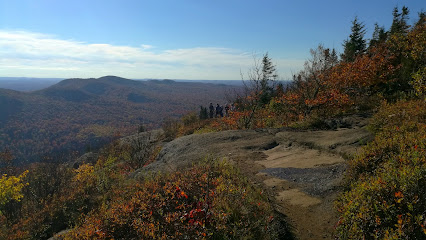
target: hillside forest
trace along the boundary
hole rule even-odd
[[[4,151],[1,156],[3,164],[0,188],[0,239],[47,239],[55,235],[57,239],[294,239],[290,233],[278,231],[286,226],[266,194],[259,186],[255,186],[231,163],[225,159],[212,159],[207,156],[201,163],[173,172],[148,175],[141,179],[134,176],[142,169],[155,162],[161,149],[161,142],[170,141],[185,135],[229,130],[285,128],[297,131],[339,128],[345,116],[358,115],[369,118],[369,129],[374,137],[356,156],[346,156],[347,166],[340,194],[334,204],[339,216],[334,233],[336,239],[426,239],[426,48],[426,14],[421,12],[412,27],[408,23],[408,8],[394,8],[392,25],[388,30],[376,23],[374,34],[367,41],[365,27],[361,19],[355,18],[352,23],[351,33],[343,43],[344,51],[340,54],[322,44],[310,50],[311,56],[306,62],[303,70],[294,75],[290,85],[278,84],[274,62],[266,53],[245,76],[243,91],[233,92],[235,109],[223,118],[209,118],[205,116],[206,108],[182,116],[180,120],[165,121],[158,132],[145,133],[149,141],[137,144],[123,144],[123,140],[113,141],[99,150],[95,159],[84,161],[80,159],[76,164],[59,164],[51,162],[32,163],[20,166],[12,165],[14,151]],[[42,93],[55,96],[57,88]],[[70,100],[91,98],[86,94]],[[75,127],[81,136],[85,137],[85,131]],[[47,141],[42,144],[53,145]]]
[[[226,93],[235,87],[213,84],[177,82],[170,80],[163,80],[137,81],[111,76],[107,76],[96,79],[68,79],[42,90],[30,92],[21,92],[10,90],[0,89],[0,107],[2,111],[0,118],[0,149],[12,152],[16,163],[29,163],[39,161],[55,161],[59,159],[68,160],[86,151],[97,148],[114,139],[144,130],[159,128],[163,120],[176,118],[190,111],[198,110],[200,104],[205,105],[211,102],[224,104]]]

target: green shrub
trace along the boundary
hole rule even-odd
[[[347,191],[342,194],[336,202],[337,209],[340,213],[340,219],[337,225],[337,234],[340,239],[426,239],[426,127],[424,116],[424,110],[418,108],[419,101],[401,102],[394,105],[385,105],[373,119],[371,128],[377,133],[375,140],[365,148],[364,152],[350,162],[346,177]],[[399,121],[394,118],[394,114],[399,114]]]
[[[369,124],[369,128],[373,133],[377,133],[382,132],[385,128],[394,127],[401,127],[403,124],[406,128],[411,125],[415,125],[420,122],[425,124],[426,118],[426,102],[422,100],[413,100],[411,101],[400,101],[394,104],[383,103],[378,113],[374,115]]]

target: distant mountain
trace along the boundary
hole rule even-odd
[[[0,88],[9,89],[19,91],[33,91],[43,89],[48,87],[59,82],[60,81],[64,79],[62,78],[34,78],[14,77],[0,77]]]
[[[219,84],[230,85],[237,86],[241,86],[243,85],[243,81],[241,80],[176,80],[174,81],[181,82],[195,82],[206,83]]]
[[[0,77],[0,88],[8,89],[12,90],[28,92],[29,91],[35,91],[44,89],[49,87],[65,79],[62,78],[41,78],[7,77]],[[178,82],[201,83],[207,83],[237,86],[239,87],[243,85],[243,80],[197,80],[175,79],[171,80],[147,79],[134,79],[132,80],[145,82],[148,81],[162,81],[164,84],[168,81]],[[288,84],[290,81],[285,80],[280,82],[284,84],[284,85]]]
[[[0,89],[0,108],[1,112],[0,117],[0,123],[5,122],[9,119],[10,116],[21,111],[23,103],[19,99],[18,97],[19,93],[12,90],[2,89]]]
[[[167,80],[136,81],[113,76],[106,77],[86,79],[67,79],[42,90],[30,92],[21,92],[10,90],[0,89],[0,150],[7,148],[11,150],[20,161],[35,161],[47,153],[56,152],[69,153],[76,150],[80,151],[87,147],[91,147],[102,144],[118,134],[125,135],[135,132],[142,123],[148,129],[159,128],[163,119],[167,117],[178,117],[189,111],[198,111],[200,105],[206,106],[211,102],[225,104],[225,94],[236,86],[199,83],[195,82],[178,82]]]

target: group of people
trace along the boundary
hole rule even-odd
[[[211,118],[215,117],[216,118],[220,117],[229,116],[229,112],[235,110],[234,104],[225,104],[225,106],[222,106],[218,104],[217,104],[215,108],[212,103],[210,103],[209,108],[209,117]]]

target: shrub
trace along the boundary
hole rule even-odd
[[[117,196],[99,209],[86,216],[77,227],[65,235],[65,239],[177,239],[202,239],[206,238],[221,239],[233,239],[237,238],[256,239],[269,239],[274,237],[270,227],[272,219],[272,210],[265,198],[260,191],[249,184],[234,167],[225,161],[221,161],[211,164],[203,164],[182,172],[178,172],[168,175],[155,177],[142,183],[134,183],[123,189],[114,189],[112,196]]]
[[[403,101],[393,105],[385,105],[373,118],[371,127],[377,134],[374,141],[365,148],[363,153],[350,162],[346,178],[348,190],[342,194],[336,203],[340,215],[340,219],[337,225],[337,234],[340,239],[426,239],[426,184],[426,126],[424,116],[424,110],[418,108],[418,101],[407,102]],[[395,114],[399,114],[398,120],[394,119]]]
[[[385,128],[400,127],[403,125],[407,127],[410,125],[415,125],[420,122],[425,123],[426,121],[426,102],[422,100],[414,100],[410,101],[400,101],[394,104],[389,104],[385,102],[381,105],[379,112],[374,115],[369,124],[369,128],[373,133],[377,133],[382,132]]]
[[[182,115],[181,121],[182,123],[179,129],[178,136],[181,136],[193,134],[195,131],[201,128],[205,125],[207,124],[208,120],[204,119],[199,119],[199,118],[195,112],[191,112],[187,114],[183,116]]]
[[[117,163],[126,163],[128,153],[116,145],[111,145],[107,150],[106,148],[99,158],[96,164],[83,164],[77,169],[72,169],[64,165],[46,164],[36,164],[31,170],[27,177],[29,183],[27,187],[23,189],[24,196],[19,207],[19,213],[14,221],[7,222],[8,227],[5,234],[8,238],[0,238],[1,239],[47,239],[57,232],[74,226],[82,216],[97,208],[110,197],[108,194],[111,188],[123,182],[125,176],[128,172],[125,165]]]
[[[180,125],[179,121],[174,119],[168,118],[164,120],[162,124],[162,128],[164,132],[164,137],[165,135],[166,140],[170,141],[174,139],[178,136]]]

